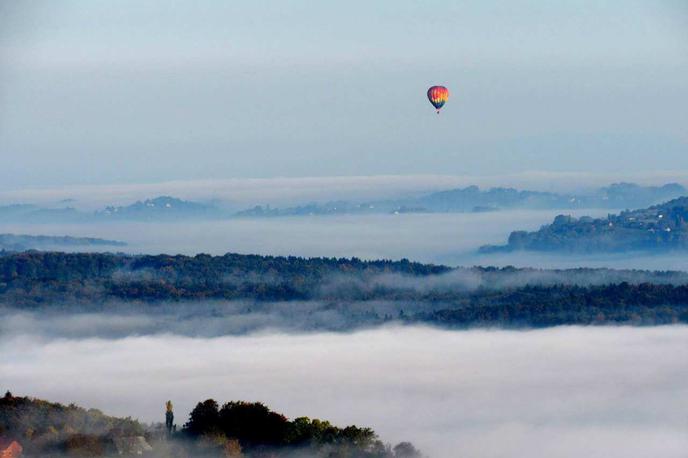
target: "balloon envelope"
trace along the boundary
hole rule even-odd
[[[449,96],[449,92],[447,88],[443,86],[431,86],[427,92],[427,96],[431,104],[434,106],[439,114],[439,111],[447,101]]]

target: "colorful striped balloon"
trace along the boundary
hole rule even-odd
[[[427,92],[427,96],[430,102],[435,108],[439,114],[440,110],[447,101],[449,96],[449,92],[447,88],[443,86],[431,86]]]

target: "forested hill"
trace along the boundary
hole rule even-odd
[[[72,404],[66,405],[33,398],[14,396],[8,391],[0,400],[0,435],[6,442],[17,441],[23,449],[23,457],[104,456],[112,444],[113,438],[119,436],[135,436],[144,434],[144,426],[131,418],[119,418],[108,416],[96,409],[85,409]],[[111,457],[117,453],[114,449]]]
[[[218,256],[200,254],[195,256],[175,255],[134,255],[98,253],[24,252],[0,254],[0,287],[7,288],[14,286],[47,285],[79,286],[85,282],[113,285],[140,284],[178,286],[180,296],[190,295],[193,289],[202,297],[221,290],[228,293],[237,286],[251,284],[256,285],[289,287],[301,298],[307,298],[322,279],[335,274],[365,276],[383,273],[396,273],[417,276],[425,276],[450,272],[450,267],[412,262],[405,260],[396,261],[386,260],[364,261],[357,258],[311,258],[229,254]],[[174,293],[170,290],[164,297]],[[0,294],[7,290],[0,288]]]
[[[522,250],[540,251],[597,252],[618,252],[639,250],[648,251],[688,250],[688,197],[683,197],[641,210],[625,211],[617,215],[609,215],[605,218],[597,218],[585,217],[577,218],[567,215],[558,215],[551,224],[543,226],[536,232],[516,231],[510,234],[507,245],[501,246],[485,246],[480,249],[484,252]]]
[[[371,428],[354,426],[338,427],[324,420],[301,417],[291,420],[258,402],[232,401],[221,405],[211,399],[199,402],[190,414],[187,421],[179,414],[179,427],[167,432],[161,424],[146,425],[130,418],[109,417],[96,409],[84,409],[73,404],[65,405],[27,397],[17,397],[8,392],[0,400],[0,441],[7,443],[15,440],[23,449],[22,456],[46,458],[85,457],[147,456],[153,458],[188,457],[218,458],[225,457],[244,458],[330,457],[353,458],[422,458],[420,453],[410,442],[402,442],[393,447],[382,442]]]
[[[504,268],[455,268],[402,261],[282,257],[229,254],[222,256],[136,256],[94,253],[25,252],[0,256],[0,304],[12,308],[98,307],[102,310],[114,309],[123,303],[137,303],[143,311],[145,304],[241,301],[246,307],[232,313],[248,313],[267,304],[280,303],[278,319],[286,322],[298,315],[338,317],[334,320],[324,319],[308,322],[312,329],[345,329],[380,324],[391,320],[434,323],[446,326],[540,326],[599,323],[660,324],[688,321],[688,274],[679,272],[653,272],[600,269],[547,270]],[[304,301],[312,306],[304,310]]]
[[[40,249],[44,250],[95,247],[118,247],[125,246],[126,243],[119,241],[98,238],[63,236],[33,235],[14,234],[6,233],[0,235],[0,250],[13,251],[23,251],[31,249]]]

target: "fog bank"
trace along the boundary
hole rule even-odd
[[[0,222],[0,232],[39,235],[69,234],[73,236],[94,237],[126,241],[128,246],[116,249],[130,253],[195,255],[200,252],[219,255],[229,252],[249,254],[339,257],[358,257],[364,259],[396,259],[407,258],[415,261],[453,265],[487,265],[547,268],[599,267],[657,270],[688,270],[688,257],[683,253],[654,255],[650,253],[598,254],[586,255],[524,252],[483,254],[475,251],[483,245],[504,243],[512,230],[535,230],[551,221],[559,213],[599,217],[607,215],[607,210],[515,210],[485,213],[372,215],[358,215],[239,219],[185,223],[148,223],[122,222],[107,224],[10,224]]]
[[[212,337],[271,332],[293,333],[333,331],[346,331],[377,326],[380,320],[366,318],[370,315],[397,317],[401,310],[428,311],[438,307],[433,304],[423,303],[415,304],[399,301],[300,301],[274,302],[246,301],[238,300],[148,304],[113,302],[91,307],[54,305],[38,309],[24,309],[7,307],[0,304],[0,334],[6,337],[28,335],[50,338],[78,339],[83,338],[118,338],[166,333],[191,337]]]
[[[0,388],[62,402],[74,402],[118,415],[132,415],[147,420],[162,420],[164,400],[171,399],[175,402],[178,423],[182,423],[195,402],[206,398],[260,400],[291,417],[303,415],[330,419],[339,424],[371,425],[386,441],[411,440],[433,458],[466,457],[523,457],[544,456],[563,458],[624,456],[630,458],[654,456],[683,458],[688,447],[685,416],[688,409],[688,326],[652,328],[590,328],[566,327],[526,332],[486,331],[451,332],[424,328],[386,328],[349,334],[259,335],[244,337],[194,338],[166,335],[113,339],[53,339],[38,335],[0,336]]]

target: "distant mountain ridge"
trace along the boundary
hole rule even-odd
[[[498,187],[482,190],[477,186],[471,186],[432,193],[414,198],[355,203],[343,201],[334,201],[321,204],[313,203],[306,205],[284,208],[275,208],[259,206],[237,213],[237,216],[266,217],[341,214],[406,213],[482,212],[509,209],[563,209],[606,208],[611,209],[644,207],[688,194],[688,190],[680,184],[671,183],[660,186],[642,186],[631,183],[616,183],[606,187],[600,188],[589,194],[564,194],[549,192],[522,190],[511,188]]]
[[[61,222],[84,222],[88,220],[89,214],[80,212],[74,208],[70,207],[56,208],[43,208],[35,205],[27,204],[12,204],[4,206],[0,206],[0,219],[4,222],[50,223]]]
[[[138,201],[128,206],[109,206],[104,209],[95,213],[96,218],[107,219],[152,220],[194,217],[203,217],[218,216],[218,209],[212,206],[184,200],[169,196],[160,196],[155,198],[142,201]]]
[[[548,251],[553,252],[564,251],[590,253],[597,252],[688,250],[688,197],[682,197],[644,209],[622,212],[617,215],[610,215],[606,218],[595,218],[587,217],[575,218],[569,215],[558,215],[551,224],[542,226],[538,231],[529,232],[523,231],[515,231],[510,234],[507,244],[503,246],[483,246],[481,252],[526,250],[531,251]]]
[[[272,217],[351,214],[430,213],[497,211],[508,209],[581,209],[586,208],[625,209],[645,207],[688,194],[688,190],[680,184],[671,183],[660,186],[642,186],[631,183],[616,183],[585,194],[566,194],[499,187],[483,190],[476,186],[441,191],[415,197],[364,202],[352,202],[339,200],[322,203],[311,203],[283,208],[259,205],[237,212],[233,212],[216,205],[184,200],[170,196],[160,196],[121,206],[109,206],[94,212],[80,211],[72,207],[47,208],[26,204],[13,204],[0,207],[0,220],[7,222],[38,223],[74,223],[130,220],[139,221],[209,220],[226,219],[234,217]],[[64,200],[61,204],[73,202]]]
[[[153,198],[134,202],[133,204],[122,206],[108,206],[103,209],[92,212],[80,211],[72,207],[56,208],[43,208],[35,205],[25,204],[13,204],[0,207],[0,219],[7,222],[38,223],[80,223],[114,221],[164,221],[194,219],[218,219],[232,217],[231,213],[212,205],[184,200],[170,196],[160,196]]]
[[[590,194],[562,194],[549,192],[527,191],[521,191],[511,188],[492,188],[486,191],[482,191],[476,186],[430,194],[420,200],[420,204],[434,211],[468,210],[477,207],[500,209],[501,208],[530,208],[537,209],[560,208],[636,208],[650,205],[687,194],[688,190],[677,183],[671,183],[660,186],[642,186],[631,183],[617,183],[601,188]]]

